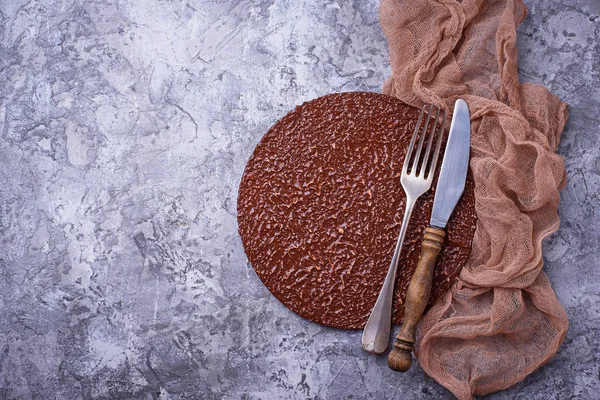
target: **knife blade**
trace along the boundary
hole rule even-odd
[[[441,228],[445,228],[454,209],[464,190],[467,174],[470,150],[470,120],[468,106],[463,99],[456,100],[448,138],[441,167],[435,194],[432,213],[430,221],[430,225]]]
[[[408,371],[412,363],[412,353],[415,341],[416,327],[424,312],[430,297],[435,264],[446,235],[445,228],[451,215],[463,192],[465,187],[470,151],[470,119],[468,107],[464,100],[458,99],[455,103],[449,134],[438,179],[430,222],[430,226],[426,228],[418,264],[411,278],[405,299],[404,319],[401,329],[395,339],[394,347],[388,356],[388,364],[391,369],[402,372]]]

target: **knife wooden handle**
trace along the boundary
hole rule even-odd
[[[388,366],[395,371],[406,372],[410,367],[412,363],[412,355],[411,353],[414,349],[416,327],[422,316],[429,300],[432,284],[433,273],[437,257],[441,249],[445,236],[445,230],[436,227],[430,226],[425,231],[419,261],[415,271],[412,276],[407,293],[404,310],[404,320],[400,331],[395,338],[394,347],[388,356]]]

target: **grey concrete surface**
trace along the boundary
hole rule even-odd
[[[367,355],[360,349],[360,333],[328,329],[301,319],[272,297],[249,266],[236,231],[236,190],[247,158],[270,125],[299,103],[327,93],[354,90],[378,91],[389,72],[386,43],[377,19],[377,1],[329,1],[71,0],[2,0],[0,8],[0,398],[15,399],[392,399],[449,399],[453,396],[417,367],[402,376],[388,370],[384,358]],[[512,389],[492,395],[490,399],[600,399],[600,251],[600,139],[600,3],[596,0],[526,0],[531,14],[519,30],[521,80],[544,84],[570,104],[571,116],[559,150],[566,159],[569,183],[562,193],[562,228],[545,243],[545,268],[571,320],[568,335],[556,358]]]

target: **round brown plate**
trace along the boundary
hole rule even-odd
[[[293,311],[308,319],[331,327],[351,329],[363,328],[385,278],[399,232],[405,205],[405,195],[400,183],[400,175],[406,151],[420,111],[390,96],[374,93],[352,92],[324,96],[303,104],[276,123],[261,140],[247,164],[240,186],[237,206],[239,230],[246,253],[257,274],[274,296]],[[451,285],[469,256],[476,221],[473,181],[469,175],[464,193],[448,225],[448,235],[437,262],[430,305],[439,298]],[[410,278],[416,266],[420,250],[420,243],[431,213],[436,182],[434,179],[432,190],[421,197],[416,205],[405,240],[398,271],[393,314],[395,323],[401,322],[403,314],[402,304]]]

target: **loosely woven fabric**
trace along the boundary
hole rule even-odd
[[[451,110],[456,98],[466,99],[471,113],[471,167],[475,180],[476,211],[478,218],[471,256],[454,285],[424,316],[418,331],[417,352],[419,363],[425,371],[461,399],[505,389],[520,381],[552,357],[563,340],[568,326],[567,316],[542,269],[542,240],[559,228],[559,191],[566,182],[563,158],[555,153],[568,116],[567,105],[541,85],[519,82],[517,67],[516,28],[527,15],[527,10],[520,0],[382,0],[379,11],[380,22],[388,41],[392,76],[384,85],[384,92],[414,106],[431,103]]]

